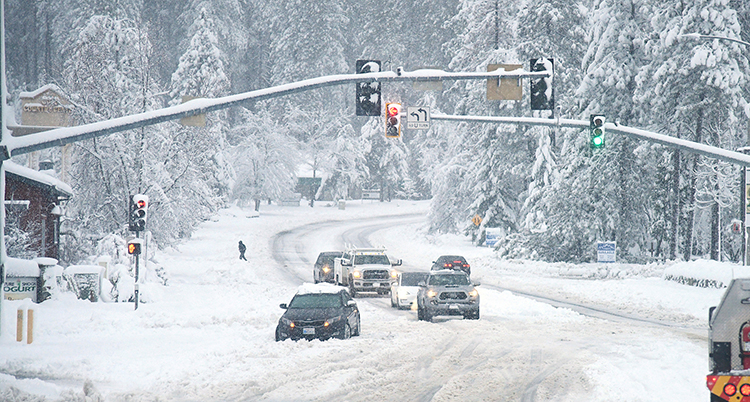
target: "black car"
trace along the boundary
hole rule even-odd
[[[438,257],[437,261],[433,261],[433,266],[432,264],[431,270],[436,270],[449,269],[460,270],[464,272],[468,275],[470,275],[470,265],[463,256],[455,255],[445,255]]]
[[[291,339],[295,340],[304,339],[310,340],[315,339],[325,340],[334,337],[341,339],[346,339],[360,334],[360,314],[356,303],[345,288],[324,284],[302,287],[293,298],[289,304],[280,304],[281,308],[287,310],[280,319],[277,326],[275,336],[276,341]]]
[[[315,283],[324,282],[334,283],[334,274],[333,270],[334,266],[334,259],[342,257],[343,252],[339,251],[326,251],[319,254],[313,269],[313,279]]]

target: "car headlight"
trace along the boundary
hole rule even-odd
[[[335,316],[337,317],[332,317],[326,320],[323,325],[325,326],[323,327],[327,327],[338,322],[342,320],[344,318],[341,316]]]
[[[437,296],[437,292],[434,290],[431,289],[427,291],[427,297],[432,298],[436,297]]]
[[[399,272],[396,270],[391,270],[390,277],[391,275],[391,279],[397,279]]]
[[[289,327],[290,328],[294,328],[295,326],[294,322],[293,321],[283,317],[280,320],[282,324]]]
[[[322,267],[322,271],[327,274],[328,273],[331,271],[330,267],[326,265]]]
[[[356,278],[361,278],[361,273],[358,271],[353,271],[352,274],[353,277]]]
[[[478,292],[476,288],[475,288],[468,293],[470,297],[474,298],[478,297]]]

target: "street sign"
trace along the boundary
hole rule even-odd
[[[422,130],[429,129],[430,125],[430,109],[426,106],[421,107],[407,107],[407,129],[418,129]]]
[[[472,222],[475,226],[479,226],[480,225],[482,221],[482,217],[477,214],[475,214],[476,215],[472,218]]]
[[[597,255],[598,259],[597,262],[601,263],[616,262],[616,242],[597,242]]]
[[[487,90],[486,92],[488,100],[513,100],[518,101],[522,100],[522,89],[520,79],[510,78],[502,78],[498,79],[487,79]],[[506,71],[510,71],[522,69],[523,66],[518,64],[489,64],[487,67],[487,71],[494,71],[501,67]]]
[[[485,228],[485,240],[484,245],[488,247],[494,247],[500,239],[504,234],[504,230],[501,228]]]

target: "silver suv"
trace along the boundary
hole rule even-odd
[[[418,320],[431,321],[434,316],[447,315],[461,315],[466,319],[479,319],[480,311],[480,304],[479,295],[476,287],[480,283],[471,283],[468,276],[462,271],[448,270],[432,271],[425,282],[420,283],[420,289],[417,296]]]

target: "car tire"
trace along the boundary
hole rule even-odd
[[[361,330],[361,321],[359,317],[357,320],[356,331],[351,335],[354,336],[360,336]]]
[[[424,319],[424,311],[423,307],[422,307],[418,305],[417,312],[417,317],[419,321],[425,320]]]
[[[277,328],[275,332],[275,338],[276,342],[282,341],[284,340],[281,336],[279,331],[278,328]]]
[[[397,302],[395,302],[393,298],[393,294],[391,294],[391,306],[392,308],[401,307],[399,306],[398,306]]]
[[[433,317],[432,312],[431,312],[426,308],[424,309],[423,310],[423,320],[428,322],[432,322]]]
[[[349,326],[348,322],[347,324],[345,324],[343,332],[340,334],[339,339],[348,339],[352,336],[350,324]]]
[[[480,312],[478,307],[476,310],[471,311],[464,316],[465,319],[478,320],[480,317]]]

